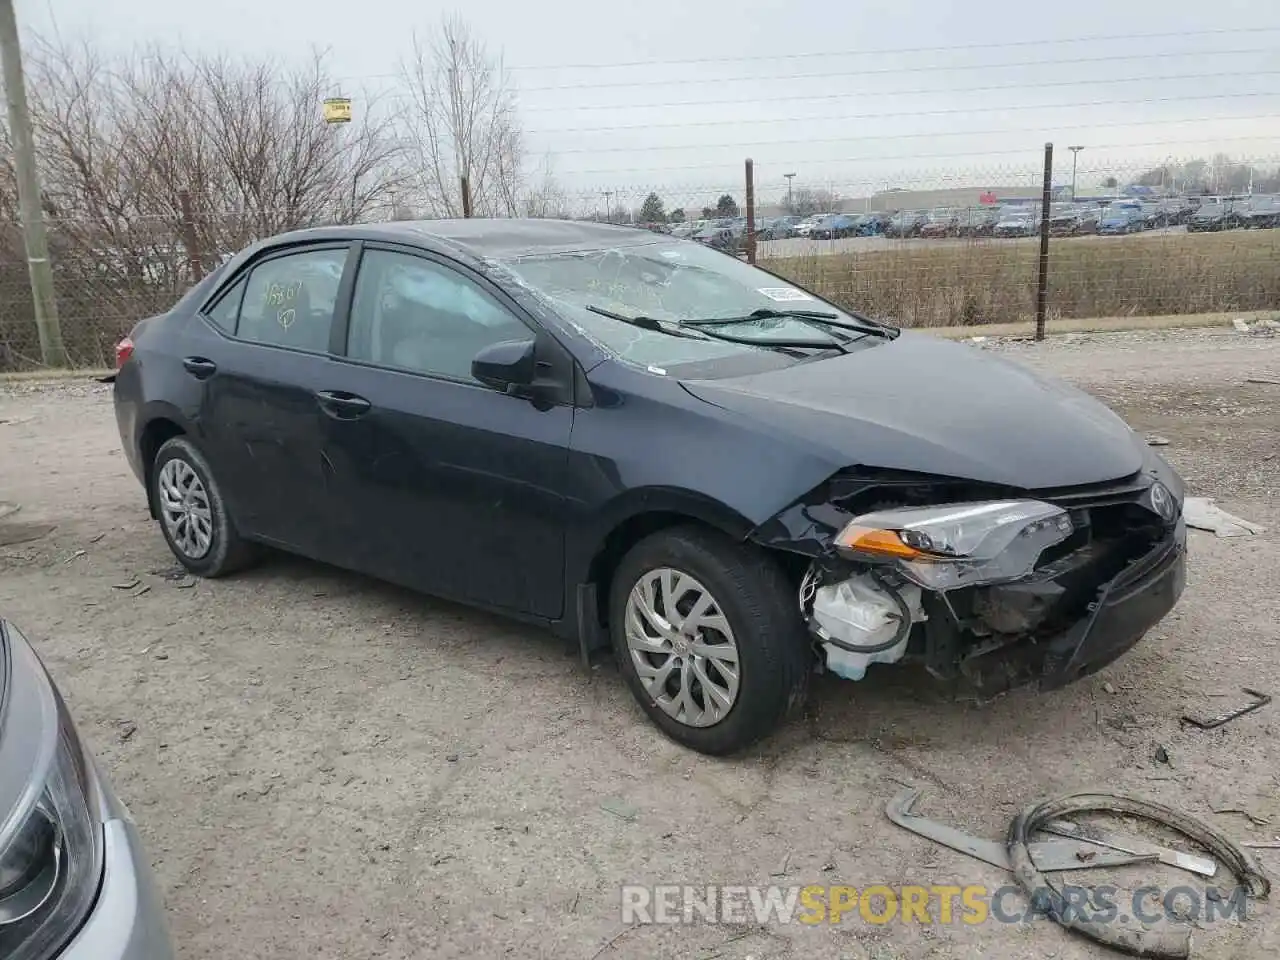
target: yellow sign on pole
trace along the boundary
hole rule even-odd
[[[337,123],[347,123],[351,121],[352,114],[351,99],[342,97],[334,97],[323,100],[323,117],[325,122],[330,124]]]

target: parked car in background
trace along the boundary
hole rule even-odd
[[[902,239],[918,236],[920,229],[927,219],[927,213],[923,211],[904,210],[893,214],[885,230],[885,236]]]
[[[955,236],[957,232],[959,223],[959,215],[957,211],[949,209],[939,209],[929,213],[918,229],[918,235],[923,238],[942,238]]]
[[[993,236],[996,224],[1000,221],[1002,214],[1000,208],[993,206],[968,207],[960,213],[957,228],[958,236],[968,238],[980,238]]]
[[[803,221],[803,217],[787,215],[765,219],[757,229],[757,240],[777,240],[797,237],[797,227]]]
[[[857,216],[854,232],[856,236],[866,237],[871,236],[880,236],[884,234],[891,219],[889,215],[881,212],[874,212]]]
[[[813,229],[827,214],[814,214],[805,218],[795,226],[795,232],[797,237],[805,238],[809,237]]]
[[[811,226],[808,235],[811,239],[835,239],[847,237],[854,235],[856,222],[855,217],[845,214],[829,214],[824,216]]]
[[[1263,229],[1280,227],[1280,197],[1272,195],[1255,195],[1249,199],[1245,211],[1241,214],[1242,226],[1253,229]]]
[[[697,232],[693,235],[692,239],[718,249],[730,249],[734,244],[737,229],[737,221],[733,218],[721,218],[709,221]]]
[[[1244,211],[1248,208],[1236,197],[1204,197],[1195,213],[1187,221],[1188,232],[1213,232],[1236,228],[1244,224]]]
[[[993,230],[993,236],[1003,238],[1017,238],[1034,236],[1038,231],[1039,225],[1037,215],[1038,211],[1028,206],[1007,207],[1002,213]]]
[[[167,926],[136,825],[84,744],[56,686],[32,646],[16,626],[0,618],[0,957],[10,960],[168,960],[173,956]]]
[[[1103,208],[1095,204],[1078,207],[1071,233],[1075,236],[1096,234],[1101,219],[1103,215]]]
[[[1107,209],[1099,221],[1096,233],[1100,235],[1125,235],[1141,232],[1146,228],[1145,213],[1141,205],[1137,203],[1113,203]]]
[[[1051,236],[1060,237],[1075,236],[1081,210],[1073,203],[1055,203],[1050,206],[1049,228]]]
[[[679,744],[714,755],[739,751],[800,710],[815,669],[874,685],[886,663],[912,662],[986,700],[1019,686],[1054,690],[1098,670],[1128,651],[1177,604],[1187,576],[1183,482],[1155,448],[1089,394],[980,349],[876,322],[707,246],[604,223],[470,219],[318,227],[264,239],[215,270],[165,313],[139,322],[119,346],[113,406],[124,453],[176,562],[201,578],[232,574],[264,544],[550,628],[585,660],[612,648],[623,680],[650,720]],[[522,681],[521,697],[546,699],[558,687],[531,674]],[[442,709],[421,697],[404,710]],[[58,836],[37,826],[34,847]],[[30,873],[25,857],[3,879]],[[337,283],[315,261],[341,268]]]

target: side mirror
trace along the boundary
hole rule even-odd
[[[534,382],[536,371],[535,340],[503,341],[486,346],[473,358],[470,374],[480,383],[503,392],[514,393],[523,392],[518,388],[527,388]]]

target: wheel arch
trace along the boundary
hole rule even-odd
[[[153,489],[153,469],[156,456],[161,446],[173,437],[188,435],[189,431],[183,423],[183,418],[174,411],[162,407],[154,412],[146,421],[138,433],[137,444],[150,515],[154,519],[158,518]]]
[[[612,506],[598,522],[591,525],[570,556],[569,587],[577,595],[570,598],[575,614],[579,649],[584,661],[589,661],[592,654],[608,646],[608,598],[613,575],[622,559],[635,544],[657,532],[682,526],[700,526],[717,531],[734,540],[743,541],[756,525],[735,509],[704,494],[680,488],[648,488],[633,491]]]

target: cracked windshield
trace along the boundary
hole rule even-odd
[[[571,319],[584,333],[626,361],[660,368],[740,356],[769,349],[707,338],[694,327],[679,327],[682,322],[721,317],[744,317],[756,311],[819,311],[847,323],[856,320],[829,304],[735,258],[693,243],[675,241],[510,259],[503,263],[525,283],[551,298],[560,312]],[[817,348],[830,346],[834,339],[821,325],[790,317],[746,319],[743,323],[715,327],[715,331],[738,338],[811,342]],[[648,317],[689,338],[641,328],[591,311],[590,306],[629,318]]]

